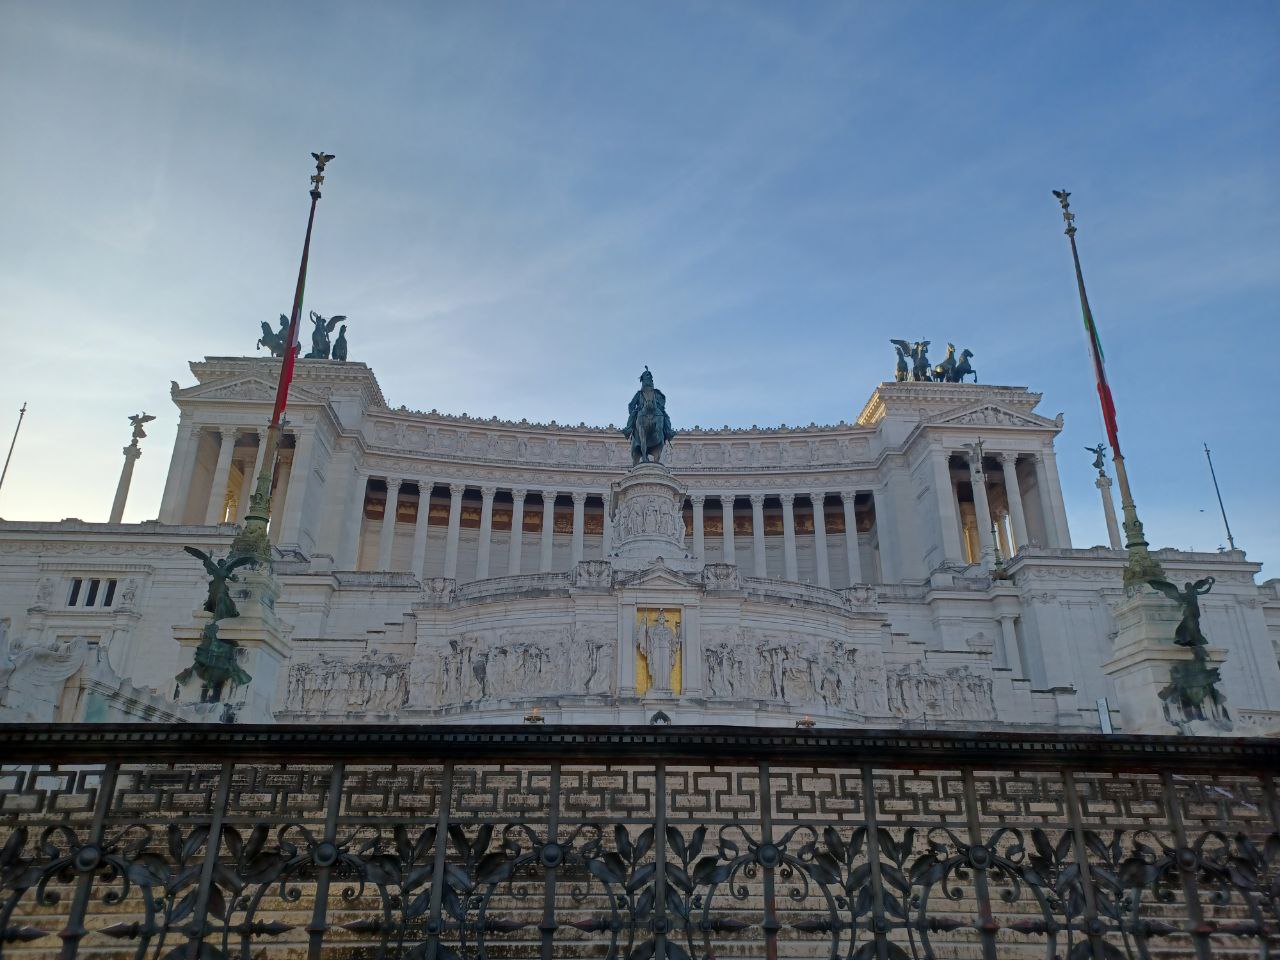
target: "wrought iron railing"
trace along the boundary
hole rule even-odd
[[[0,946],[3,956],[187,957],[620,958],[820,957],[892,960],[932,957],[1113,958],[1271,956],[1280,948],[1279,743],[1268,741],[989,735],[944,735],[688,728],[81,726],[0,728]]]

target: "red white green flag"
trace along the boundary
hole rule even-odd
[[[1113,452],[1113,456],[1121,456],[1118,440],[1118,429],[1114,403],[1106,375],[1103,350],[1095,323],[1086,298],[1082,302],[1084,320],[1094,364],[1097,389],[1109,443]]]

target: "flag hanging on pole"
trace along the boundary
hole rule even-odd
[[[1121,455],[1118,440],[1118,428],[1114,403],[1106,375],[1103,350],[1095,323],[1086,299],[1083,312],[1085,326],[1093,359],[1098,393],[1109,443],[1114,455]]]
[[[1065,232],[1070,242],[1085,326],[1095,370],[1096,384],[1108,439],[1114,457],[1122,457],[1118,441],[1118,429],[1115,406],[1106,375],[1103,349],[1087,298],[1075,237],[1076,231],[1074,223],[1075,215],[1069,211],[1068,199],[1071,194],[1065,190],[1052,190],[1053,194],[1060,203],[1067,226]]]
[[[272,415],[271,424],[275,425],[281,422],[287,400],[288,391],[293,377],[297,352],[299,316],[296,308],[291,317],[279,381]]]

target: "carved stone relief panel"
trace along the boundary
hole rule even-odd
[[[786,633],[774,633],[752,628],[709,631],[704,639],[704,658],[707,689],[711,696],[731,700],[752,699],[868,714],[884,714],[883,669],[877,659],[830,638],[807,637]]]
[[[612,691],[617,638],[605,628],[565,628],[533,628],[469,632],[449,640],[443,649],[431,649],[428,658],[416,660],[413,673],[415,689],[414,705],[424,707],[447,706],[558,695],[606,694]]]
[[[355,661],[321,656],[315,659],[293,663],[289,668],[284,708],[288,711],[317,716],[357,713],[394,713],[408,703],[409,677],[409,664],[389,652],[363,660]]]

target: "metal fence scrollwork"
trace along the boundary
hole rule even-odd
[[[951,957],[1134,960],[1159,957],[1272,957],[1280,953],[1280,744],[1258,741],[933,735],[631,728],[386,728],[55,727],[0,730],[0,957],[236,958],[289,957],[442,960],[521,957],[698,960],[751,957],[911,960]]]

